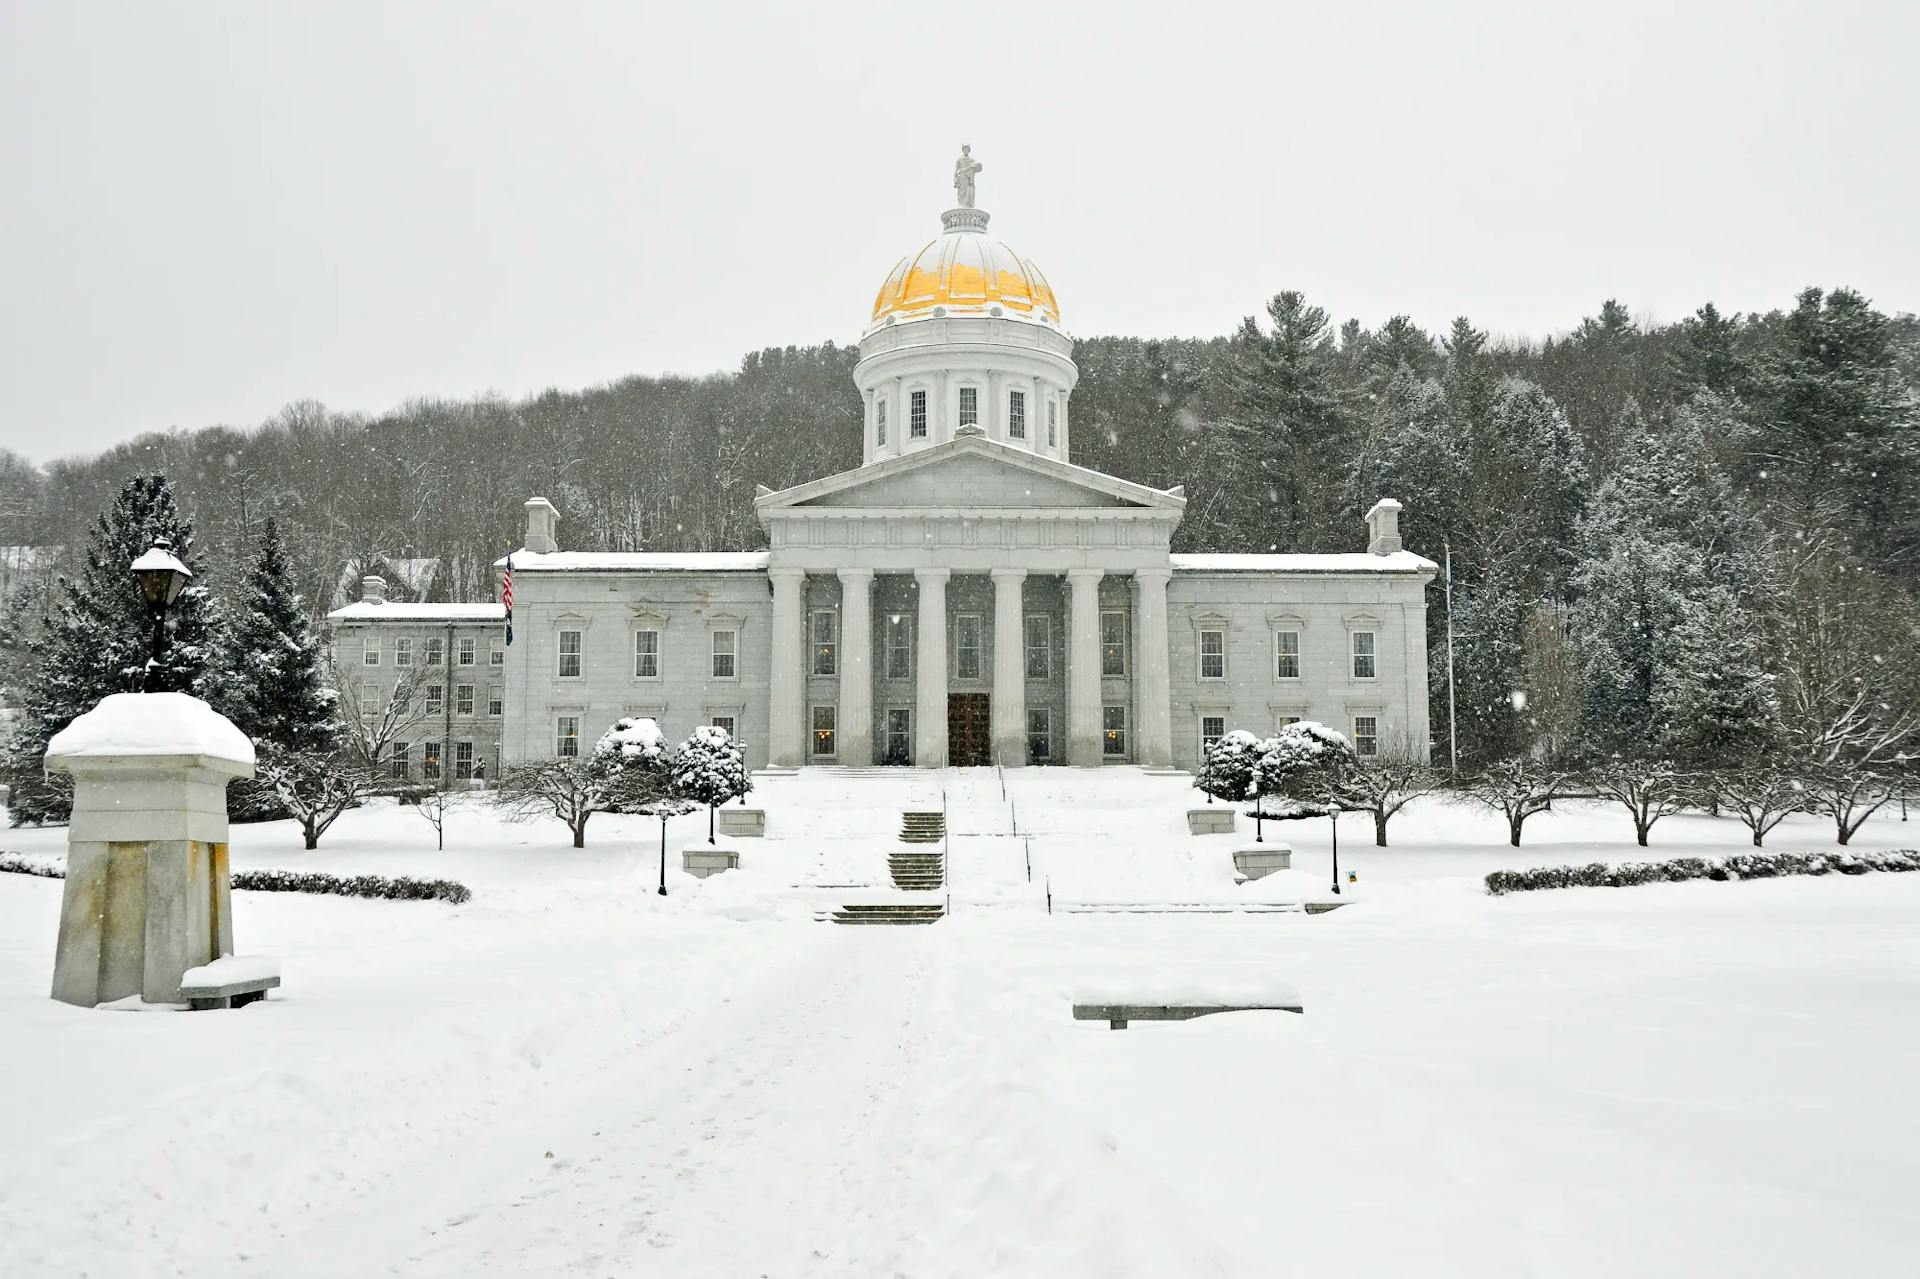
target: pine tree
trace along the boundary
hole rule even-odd
[[[44,775],[42,758],[51,737],[112,692],[175,691],[203,695],[211,659],[211,604],[205,587],[190,583],[166,615],[170,640],[165,659],[147,678],[153,624],[128,567],[160,537],[170,540],[175,556],[197,573],[191,524],[180,514],[165,476],[147,474],[125,482],[113,507],[96,520],[80,575],[58,580],[53,616],[31,647],[35,666],[23,693],[23,710],[8,742],[6,772],[11,791],[10,816],[13,825],[66,820],[71,798],[69,787]]]
[[[1351,540],[1351,529],[1340,526],[1339,486],[1324,483],[1324,476],[1344,474],[1351,452],[1352,423],[1346,392],[1336,376],[1336,355],[1325,310],[1307,304],[1303,295],[1289,290],[1276,295],[1267,308],[1272,330],[1264,332],[1253,317],[1246,318],[1234,340],[1236,359],[1233,374],[1237,403],[1231,432],[1243,478],[1238,496],[1243,506],[1232,521],[1239,549],[1303,551],[1319,550]]]
[[[245,595],[222,631],[215,677],[210,680],[210,700],[256,744],[264,771],[296,755],[321,756],[332,754],[338,743],[337,698],[324,679],[322,641],[314,632],[292,579],[292,569],[275,519],[267,518],[244,585]],[[275,786],[264,781],[235,784],[232,805],[235,817],[257,820],[284,814]]]
[[[706,804],[709,808],[709,843],[715,842],[715,810],[717,806],[749,792],[752,788],[741,747],[724,729],[711,725],[696,727],[674,753],[671,764],[670,783],[674,794]]]
[[[1779,701],[1761,649],[1761,621],[1725,586],[1712,586],[1681,599],[1677,624],[1661,638],[1653,695],[1660,745],[1684,767],[1692,769],[1732,769],[1770,758],[1780,743],[1781,730]]]

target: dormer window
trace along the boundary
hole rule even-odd
[[[977,426],[979,417],[978,404],[978,387],[964,386],[959,389],[958,423],[959,427]]]
[[[1024,391],[1015,390],[1010,392],[1008,410],[1008,438],[1013,439],[1026,439],[1026,397]]]
[[[927,437],[927,391],[917,390],[910,393],[910,437],[917,439]]]

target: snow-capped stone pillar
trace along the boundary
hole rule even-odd
[[[842,600],[841,617],[837,761],[844,766],[864,767],[873,764],[872,660],[871,589],[874,573],[868,568],[838,569]]]
[[[771,766],[798,768],[806,761],[804,710],[806,687],[806,671],[803,623],[804,570],[796,568],[769,568],[773,591],[768,749]]]
[[[1026,764],[1023,592],[1026,569],[997,567],[989,572],[995,586],[993,679],[991,709],[991,732],[993,759],[1004,767],[1018,767]]]
[[[1139,662],[1135,683],[1139,749],[1136,758],[1147,767],[1172,767],[1170,699],[1170,671],[1167,598],[1171,569],[1136,569],[1134,576],[1134,630]]]
[[[255,749],[238,728],[199,699],[182,693],[111,694],[49,742],[45,766],[72,776],[75,789],[51,997],[86,1008],[136,995],[147,1003],[179,1003],[182,975],[233,951],[226,796],[229,779],[254,775]]]
[[[946,588],[951,572],[944,568],[921,568],[913,570],[918,592],[918,640],[915,766],[923,768],[945,768],[948,757],[948,701]]]
[[[1066,573],[1070,591],[1068,675],[1068,724],[1069,764],[1078,767],[1096,767],[1102,764],[1099,626],[1099,586],[1105,574],[1100,568],[1075,568]]]

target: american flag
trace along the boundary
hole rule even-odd
[[[501,596],[505,611],[505,644],[510,647],[513,641],[513,588],[512,583],[513,571],[510,551],[506,558],[501,589]]]

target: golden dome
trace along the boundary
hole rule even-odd
[[[984,230],[985,214],[963,221],[952,214],[976,214],[975,209],[955,210],[947,218],[947,231],[895,265],[878,292],[870,319],[874,326],[894,320],[932,318],[940,307],[943,314],[1005,316],[1059,325],[1061,318],[1057,299],[1039,267]]]

